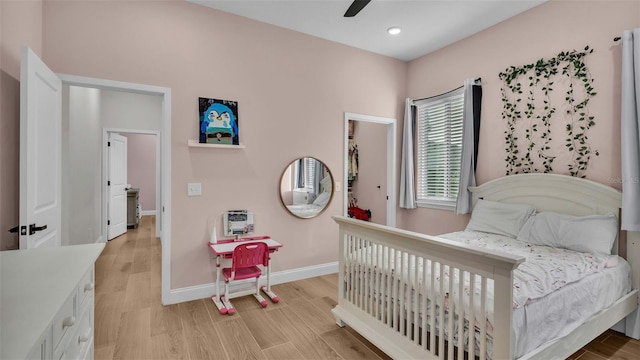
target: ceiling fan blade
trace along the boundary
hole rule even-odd
[[[354,0],[353,2],[347,10],[344,15],[344,17],[353,17],[359,13],[371,0]]]

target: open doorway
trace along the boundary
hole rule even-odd
[[[170,280],[171,232],[170,224],[171,208],[171,92],[169,88],[68,75],[57,74],[63,83],[63,122],[62,137],[63,197],[74,197],[74,201],[65,201],[63,207],[63,228],[71,242],[64,245],[73,245],[73,241],[94,242],[106,242],[107,217],[106,198],[107,184],[104,180],[106,162],[103,150],[106,146],[106,130],[125,132],[146,132],[156,134],[156,177],[157,181],[156,218],[156,237],[160,238],[162,245],[162,304],[172,303],[170,296]],[[153,126],[148,123],[149,114],[145,115],[148,109],[152,109]],[[141,110],[140,104],[149,105],[145,110]]]
[[[343,214],[347,217],[350,200],[350,189],[352,196],[359,197],[358,206],[365,207],[380,209],[370,214],[373,222],[391,226],[395,226],[396,220],[396,178],[395,174],[396,162],[395,150],[396,138],[396,119],[349,113],[344,113],[344,173],[345,189],[343,193]],[[353,176],[353,144],[358,146],[359,168],[357,178]]]
[[[103,154],[107,156],[103,182],[107,182],[108,186],[106,197],[107,209],[105,213],[107,217],[107,239],[110,240],[137,226],[139,220],[142,216],[157,215],[161,197],[160,191],[160,176],[158,160],[160,156],[160,149],[158,140],[159,132],[140,130],[124,130],[104,129],[106,144]],[[158,237],[158,228],[154,237]]]

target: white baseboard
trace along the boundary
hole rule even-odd
[[[271,273],[271,285],[275,285],[295,281],[334,273],[338,272],[338,261],[329,263]],[[167,301],[162,305],[168,305],[212,297],[215,293],[215,283],[206,284],[181,288],[170,290]],[[221,284],[221,291],[222,293],[224,284]]]
[[[149,216],[153,215],[154,216],[156,215],[156,211],[154,210],[143,210],[140,212],[141,216]]]

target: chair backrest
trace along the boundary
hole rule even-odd
[[[234,250],[232,258],[232,270],[234,273],[237,269],[261,265],[267,266],[268,262],[268,247],[266,243],[262,242],[257,242],[253,243],[250,243],[238,245]]]

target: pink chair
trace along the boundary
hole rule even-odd
[[[222,300],[227,310],[227,314],[231,315],[235,313],[235,309],[229,300],[233,298],[252,294],[264,308],[267,306],[267,302],[260,294],[260,278],[262,271],[258,265],[268,266],[269,256],[268,247],[266,243],[262,242],[256,242],[238,245],[234,250],[232,257],[232,267],[222,269],[222,274],[225,281],[225,293]],[[240,291],[230,294],[230,286],[233,281],[255,278],[256,284],[255,289]]]

